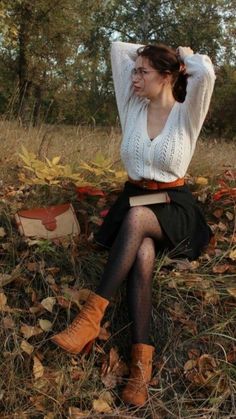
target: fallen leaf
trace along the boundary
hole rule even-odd
[[[199,358],[200,354],[200,350],[195,348],[192,348],[188,350],[188,356],[190,359],[194,359]]]
[[[35,314],[39,314],[40,312],[40,314],[44,312],[44,309],[40,303],[36,303],[35,305],[29,308],[30,313]]]
[[[104,385],[108,388],[112,388],[116,387],[117,384],[121,382],[121,377],[123,377],[129,373],[129,370],[125,362],[120,359],[118,352],[116,348],[111,348],[111,349],[109,353],[109,358],[105,357],[101,368],[101,379]]]
[[[225,224],[221,222],[219,222],[218,225],[219,230],[223,232],[226,232],[227,231],[227,227],[226,224]]]
[[[16,325],[15,324],[14,320],[9,316],[5,317],[3,319],[3,325],[5,329],[14,329]]]
[[[91,290],[85,288],[83,289],[78,290],[71,288],[67,287],[63,287],[64,297],[69,299],[71,301],[78,305],[79,308],[81,308],[81,304],[85,302],[88,298],[88,297],[91,293]]]
[[[76,191],[79,199],[83,199],[84,197],[84,195],[95,196],[99,196],[104,197],[105,195],[105,193],[101,190],[97,188],[89,186],[85,186],[83,187],[76,187]]]
[[[222,216],[224,212],[223,208],[216,208],[213,213],[213,215],[217,218],[221,218],[221,216]]]
[[[90,216],[89,219],[89,221],[96,225],[101,226],[103,222],[103,219],[97,216]]]
[[[101,340],[107,341],[111,336],[111,334],[108,330],[109,325],[110,327],[110,322],[106,322],[101,328],[100,326],[99,336],[97,337]]]
[[[22,340],[21,345],[20,344],[21,349],[29,355],[31,355],[33,353],[34,349],[34,347],[25,340]]]
[[[198,362],[194,359],[191,359],[187,361],[184,366],[184,370],[185,372],[190,370],[196,367],[197,363]]]
[[[77,419],[83,417],[88,417],[89,413],[89,411],[81,411],[79,408],[75,407],[69,407],[68,412],[68,419]]]
[[[200,176],[195,178],[195,183],[198,185],[208,185],[208,179],[205,177]]]
[[[26,268],[29,270],[27,271],[33,272],[37,272],[38,270],[38,263],[36,262],[28,262],[28,265],[27,263]]]
[[[200,262],[196,260],[194,260],[190,262],[191,268],[189,269],[193,270],[197,269],[200,265]]]
[[[234,346],[232,352],[231,350],[228,354],[227,352],[227,361],[231,363],[235,363],[236,361],[236,346]]]
[[[215,273],[221,274],[226,272],[227,270],[228,272],[229,266],[228,264],[217,264],[219,265],[215,265],[212,270]]]
[[[56,419],[55,413],[51,412],[49,412],[42,418],[45,419]]]
[[[233,221],[234,219],[234,214],[228,211],[227,210],[225,214],[226,216],[229,221]]]
[[[15,278],[11,275],[7,274],[0,274],[0,287],[2,287],[12,282],[12,280],[13,282]]]
[[[73,381],[77,381],[80,380],[80,379],[85,377],[85,373],[82,368],[81,368],[77,366],[77,367],[72,368],[72,370],[70,374],[71,378]]]
[[[43,330],[40,328],[36,326],[30,326],[26,324],[23,324],[20,329],[21,332],[26,339],[28,339],[33,336],[39,335],[39,334],[43,333]]]
[[[44,395],[35,395],[35,396],[28,397],[30,401],[37,411],[41,412],[45,412],[45,400],[46,400]]]
[[[98,413],[107,413],[112,411],[112,409],[110,405],[109,405],[107,401],[106,401],[101,398],[98,399],[93,401],[92,406],[93,404],[93,410]]]
[[[67,309],[70,308],[71,304],[72,303],[65,298],[61,296],[58,296],[57,299],[57,303],[62,307]]]
[[[6,232],[4,228],[2,227],[0,227],[0,238],[2,238],[6,236]]]
[[[214,288],[211,288],[205,292],[204,297],[204,303],[207,304],[215,304],[219,303],[220,299],[218,291]]]
[[[46,276],[46,280],[50,285],[54,285],[55,284],[55,280],[52,274],[50,274]]]
[[[211,355],[207,354],[203,354],[200,358],[197,359],[197,364],[194,368],[189,371],[186,371],[186,376],[189,381],[198,386],[203,386],[209,389],[219,395],[230,392],[229,385],[229,381],[227,376],[225,372],[221,370],[219,365],[217,361]]]
[[[56,298],[54,297],[48,297],[46,298],[41,301],[41,305],[48,311],[51,313],[53,312],[53,308],[56,303]]]
[[[109,211],[109,209],[105,209],[101,211],[100,210],[100,214],[99,212],[100,217],[105,218]]]
[[[236,261],[236,249],[232,250],[229,254],[229,258],[234,261]]]
[[[43,319],[39,319],[39,324],[41,329],[46,332],[50,331],[52,328],[52,322],[48,321],[50,320]]]
[[[236,298],[236,288],[227,288],[228,293],[232,296]]]
[[[43,377],[44,373],[44,368],[40,360],[35,356],[34,355],[33,362],[33,371],[34,377],[36,380],[42,377]]]
[[[75,280],[74,276],[70,275],[65,275],[61,277],[60,280],[61,284],[66,283],[70,283],[74,281]]]
[[[0,310],[4,310],[7,306],[7,299],[6,295],[2,292],[0,294]]]

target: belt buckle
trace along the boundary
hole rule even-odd
[[[144,189],[148,189],[147,186],[147,182],[149,182],[145,179],[143,179],[142,184],[142,185]]]
[[[152,190],[154,188],[150,188],[150,180],[148,179],[143,179],[143,180],[142,184],[144,189]]]

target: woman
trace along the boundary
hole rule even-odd
[[[208,109],[215,79],[213,67],[209,58],[204,55],[196,54],[188,47],[179,47],[176,51],[163,45],[149,45],[145,47],[127,43],[115,42],[112,46],[112,68],[117,102],[123,133],[121,156],[129,177],[121,194],[109,212],[96,238],[97,242],[111,249],[101,282],[95,293],[92,293],[82,310],[70,326],[66,330],[51,338],[54,342],[71,353],[79,353],[98,336],[102,318],[109,302],[123,281],[127,279],[127,297],[130,319],[132,323],[132,344],[130,378],[122,393],[124,402],[134,405],[143,405],[148,398],[147,385],[151,377],[152,359],[154,349],[150,341],[152,275],[157,251],[164,248],[173,249],[180,255],[193,259],[197,258],[204,247],[209,241],[211,234],[202,214],[188,189],[184,184],[184,178],[195,148],[196,142]],[[129,198],[133,196],[156,194],[161,191],[169,193],[167,202],[130,207]]]

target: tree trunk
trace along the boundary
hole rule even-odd
[[[24,124],[29,118],[29,109],[27,109],[31,84],[29,77],[29,63],[28,50],[30,34],[30,26],[32,15],[29,3],[25,2],[21,7],[20,14],[19,42],[18,72],[19,78],[19,103],[18,116]]]
[[[33,113],[33,126],[35,126],[39,125],[40,119],[40,114],[42,99],[42,90],[41,85],[35,85],[34,89],[34,93],[35,101]]]

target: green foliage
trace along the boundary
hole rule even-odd
[[[215,94],[213,98],[211,119],[212,129],[216,131],[218,137],[225,136],[229,138],[236,138],[236,121],[235,117],[236,101],[236,68],[231,65],[223,65],[217,73],[217,77],[215,89]]]

